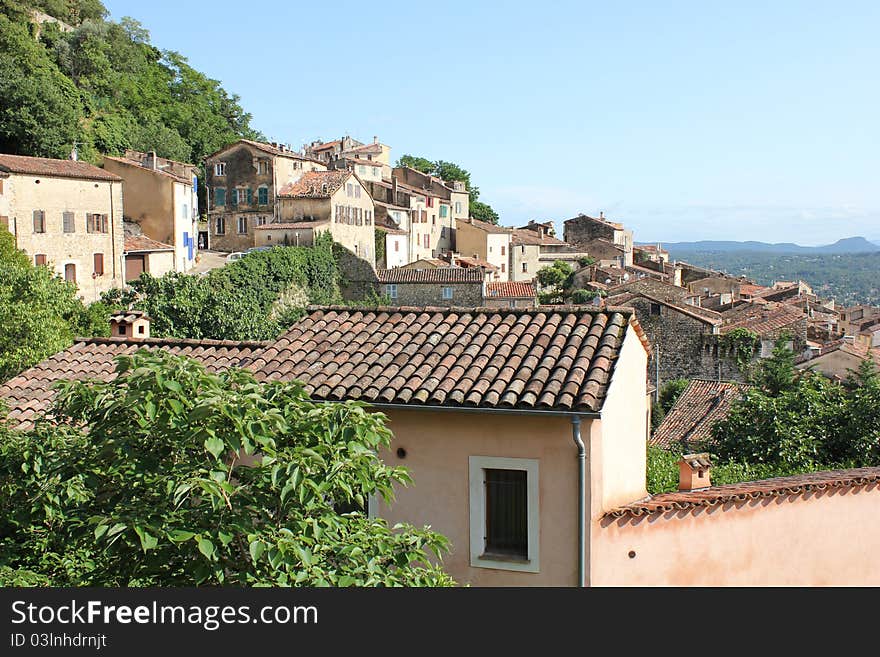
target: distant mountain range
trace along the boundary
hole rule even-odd
[[[672,254],[688,252],[715,252],[719,253],[738,252],[769,253],[778,254],[835,254],[880,252],[880,242],[872,242],[862,237],[851,237],[839,240],[832,244],[813,247],[802,246],[792,243],[768,243],[753,241],[713,241],[677,242],[661,243],[662,247]]]

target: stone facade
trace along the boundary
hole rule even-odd
[[[377,275],[377,292],[390,298],[392,305],[401,306],[453,306],[478,307],[482,305],[484,297],[484,283],[482,269],[464,269],[456,267],[446,267],[433,269],[404,269],[378,270]]]
[[[96,301],[104,291],[123,285],[124,268],[123,183],[119,177],[82,162],[0,155],[0,175],[7,174],[0,181],[0,230],[7,230],[13,234],[17,248],[25,251],[33,262],[50,266],[58,275],[76,283],[81,297],[88,302]]]
[[[624,228],[622,224],[607,221],[601,212],[600,217],[596,218],[582,214],[564,222],[564,241],[576,246],[596,240],[605,240],[623,248],[625,261],[625,266],[631,266],[633,262],[633,232]]]
[[[254,228],[281,219],[276,193],[284,186],[297,181],[305,173],[311,171],[326,171],[326,165],[286,149],[282,146],[244,140],[239,141],[206,158],[206,176],[209,234],[209,249],[223,251],[243,251],[255,245]]]

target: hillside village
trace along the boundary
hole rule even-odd
[[[599,585],[855,585],[880,583],[880,529],[862,519],[880,510],[877,425],[880,306],[841,306],[814,293],[810,280],[781,280],[765,285],[671,258],[661,243],[641,244],[633,230],[601,210],[572,207],[570,215],[507,226],[478,218],[466,180],[442,179],[398,159],[380,138],[313,140],[297,148],[241,132],[196,163],[161,157],[158,147],[125,148],[85,161],[74,145],[67,159],[0,153],[0,253],[29,285],[44,274],[102,316],[89,318],[103,330],[74,337],[10,370],[0,386],[5,412],[0,439],[13,435],[0,462],[0,478],[12,491],[0,516],[0,533],[48,536],[37,548],[26,540],[0,557],[29,576],[40,570],[35,555],[67,549],[63,540],[75,538],[87,567],[66,564],[66,585],[162,585],[162,563],[176,567],[174,584],[576,586]],[[748,426],[737,404],[796,400],[801,392],[817,411],[815,419],[779,402],[780,417],[830,427],[788,471],[768,456],[723,465],[743,475],[720,483],[714,448],[758,439],[729,429]],[[83,474],[109,453],[141,457],[140,489],[126,482],[110,495],[89,495]],[[212,307],[198,284],[204,280],[258,303]],[[660,450],[674,471],[666,489],[651,489],[653,450]],[[238,512],[235,541],[219,523],[220,509]],[[409,549],[372,559],[370,550],[389,549],[395,530]],[[46,457],[61,474],[48,483],[31,460]],[[147,298],[179,291],[160,313],[148,312]],[[244,316],[256,308],[273,321],[251,332]],[[210,334],[211,325],[238,320],[234,339]],[[41,506],[29,494],[75,481]],[[53,524],[63,513],[83,513],[88,521]],[[197,511],[175,530],[184,502]],[[312,276],[330,281],[318,293],[307,288]],[[185,320],[204,309],[197,331]],[[782,420],[771,427],[774,440],[787,429]],[[784,461],[775,442],[764,450]],[[105,546],[114,532],[125,540]]]

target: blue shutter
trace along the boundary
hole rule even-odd
[[[215,205],[220,206],[225,206],[226,202],[226,188],[215,188]]]
[[[253,195],[252,190],[251,188],[247,188],[246,196],[248,205],[252,205],[253,201]]]

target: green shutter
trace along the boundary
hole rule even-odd
[[[264,187],[258,190],[258,205],[268,205],[268,189]]]
[[[225,206],[226,202],[226,189],[222,188],[215,188],[215,205],[220,206]]]
[[[443,218],[447,216],[447,206],[445,205],[441,205],[440,208],[440,214],[441,218]]]
[[[252,190],[251,188],[247,188],[246,197],[247,195],[247,204],[250,205],[253,203],[253,197]]]

